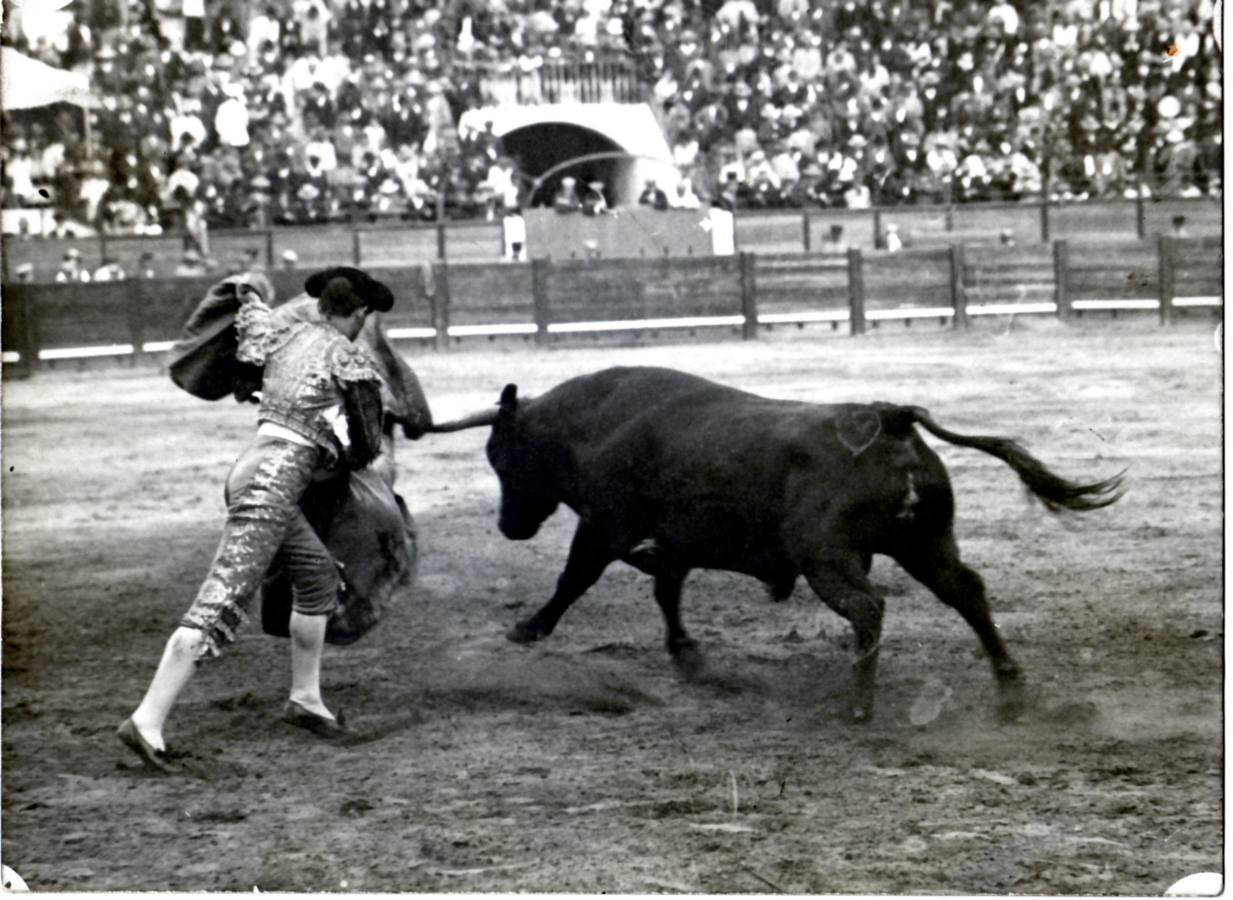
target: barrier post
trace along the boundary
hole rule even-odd
[[[1175,263],[1174,252],[1176,244],[1171,238],[1162,234],[1158,238],[1159,311],[1161,325],[1170,324],[1173,318],[1173,302],[1175,291]]]
[[[274,251],[274,234],[273,229],[265,229],[266,259],[267,268],[272,270],[275,266]]]
[[[756,261],[755,254],[748,252],[742,252],[739,256],[739,268],[741,303],[741,308],[744,319],[742,327],[742,336],[744,340],[755,340],[758,336],[758,326],[756,284]]]
[[[876,206],[873,210],[873,227],[874,249],[880,249],[884,247],[884,239],[882,226],[881,213]]]
[[[361,266],[362,257],[361,232],[359,228],[355,228],[352,232],[352,255],[353,265],[357,268]]]
[[[445,260],[447,257],[447,238],[445,224],[438,224],[436,229],[437,233],[437,255],[438,259]]]
[[[1147,236],[1146,209],[1143,187],[1142,183],[1137,185],[1135,200],[1136,220],[1136,232],[1139,240],[1146,240]]]
[[[811,218],[807,209],[802,211],[802,238],[803,252],[808,253],[811,251]]]
[[[13,339],[14,346],[6,346],[2,349],[15,351],[20,355],[17,362],[3,364],[4,377],[27,378],[33,374],[37,361],[37,346],[35,316],[36,291],[31,284],[5,285],[3,304],[3,318],[8,336]]]
[[[138,279],[127,293],[128,300],[126,311],[130,342],[134,348],[129,360],[132,367],[137,366],[142,353],[142,347],[144,343],[144,318],[149,305],[145,279]]]
[[[1070,301],[1068,279],[1068,243],[1064,240],[1053,241],[1053,256],[1055,287],[1055,303],[1058,317],[1063,320],[1071,319],[1072,310]]]
[[[953,310],[952,325],[956,329],[966,327],[968,323],[966,311],[966,295],[964,285],[965,260],[964,247],[960,244],[951,244],[949,248],[950,278],[950,291]]]
[[[432,322],[435,330],[434,341],[435,348],[439,351],[447,351],[450,346],[449,336],[450,316],[450,291],[448,269],[448,264],[444,260],[425,265],[424,271],[432,278],[432,285],[425,285],[429,297]]]
[[[1047,243],[1050,241],[1051,229],[1048,194],[1042,194],[1040,209],[1040,223],[1041,243]]]
[[[848,263],[850,328],[850,335],[855,336],[864,334],[865,330],[864,292],[862,262],[862,255],[859,247],[849,247],[847,257]]]
[[[535,343],[541,346],[547,345],[549,341],[548,325],[549,321],[548,281],[551,263],[549,258],[533,258],[531,262],[532,290],[534,314],[534,318],[536,326]]]

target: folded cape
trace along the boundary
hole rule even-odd
[[[337,645],[350,644],[365,634],[384,617],[414,579],[418,555],[416,525],[402,498],[393,490],[394,476],[392,438],[386,437],[386,449],[374,464],[360,471],[344,471],[337,477],[310,485],[299,505],[339,566],[341,579],[338,608],[328,617],[326,641]],[[272,565],[261,591],[261,619],[263,631],[276,636],[288,636],[293,595],[290,580],[281,568]]]

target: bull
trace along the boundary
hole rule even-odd
[[[954,500],[947,470],[915,426],[950,444],[980,450],[1005,462],[1050,511],[1087,511],[1109,506],[1122,495],[1122,475],[1083,484],[1059,477],[1012,439],[958,434],[941,427],[920,407],[882,403],[822,405],[766,398],[665,368],[613,368],[568,380],[540,396],[519,400],[516,384],[504,387],[497,407],[430,428],[438,433],[491,425],[486,453],[501,485],[498,528],[509,540],[529,540],[562,503],[579,517],[564,570],[549,601],[506,633],[513,642],[534,642],[550,635],[565,612],[618,559],[654,577],[654,595],[665,621],[668,652],[688,672],[702,664],[698,645],[681,623],[680,598],[685,577],[695,568],[735,571],[762,580],[774,599],[785,600],[802,574],[819,598],[850,623],[856,637],[850,712],[856,722],[872,716],[884,602],[868,578],[874,553],[889,556],[962,616],[977,635],[992,664],[1002,716],[1017,717],[1024,704],[1023,671],[1008,652],[991,617],[982,578],[961,561],[953,530]]]

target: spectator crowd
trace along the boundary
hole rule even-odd
[[[1122,197],[1146,189],[1157,195],[1197,196],[1221,191],[1221,57],[1212,28],[1211,0],[987,0],[973,4],[943,0],[484,0],[218,0],[97,0],[64,8],[59,25],[6,6],[5,43],[50,64],[87,73],[101,104],[86,116],[67,105],[5,115],[4,197],[7,207],[52,203],[57,220],[120,234],[317,223],[381,216],[427,221],[441,217],[497,216],[526,202],[525,161],[508,156],[490,127],[459,131],[462,113],[494,102],[503,80],[564,59],[619,59],[633,65],[659,115],[682,183],[656,186],[646,204],[692,205],[709,200],[728,207],[849,206],[1059,197]]]

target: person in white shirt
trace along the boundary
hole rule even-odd
[[[585,11],[575,22],[574,29],[574,38],[577,43],[585,47],[595,47],[598,43],[599,34],[605,23],[602,16],[593,11]]]
[[[281,37],[281,23],[276,8],[271,4],[267,4],[260,13],[250,20],[247,44],[250,56],[254,58],[258,56],[263,45],[268,42],[278,47]]]
[[[38,159],[35,171],[35,177],[52,178],[61,168],[64,164],[66,156],[66,149],[63,143],[56,141],[46,146]]]
[[[420,160],[412,146],[404,144],[399,147],[396,153],[392,151],[383,151],[382,159],[387,169],[391,170],[398,182],[402,185],[404,193],[409,194],[413,192],[415,184],[419,179],[420,165]]]
[[[490,166],[483,183],[490,189],[502,208],[513,209],[518,205],[518,190],[516,178],[516,171],[511,162],[506,157]]]
[[[853,185],[844,192],[844,200],[848,208],[855,209],[868,209],[871,205],[871,193],[869,187],[861,183]]]
[[[430,153],[457,146],[458,136],[449,102],[444,93],[444,88],[440,81],[434,80],[427,85],[427,98],[424,103],[424,119],[428,126],[429,133],[424,142],[424,150]]]
[[[238,84],[230,84],[224,90],[228,98],[219,106],[214,119],[214,127],[221,143],[233,147],[247,147],[250,141],[248,129],[249,117],[242,86]]]
[[[344,81],[352,74],[353,69],[350,59],[341,53],[322,54],[313,71],[314,82],[323,85],[332,96],[336,96]]]
[[[200,181],[197,175],[189,169],[180,166],[171,174],[167,180],[164,193],[164,199],[171,199],[181,190],[190,197],[196,194]]]
[[[604,183],[600,181],[590,181],[587,185],[582,197],[582,210],[585,215],[599,215],[604,213],[609,209],[604,194]]]
[[[120,264],[114,260],[106,259],[103,263],[94,273],[93,280],[97,282],[124,281],[127,277],[126,272]]]
[[[701,208],[701,201],[694,190],[691,180],[686,177],[679,181],[669,202],[671,208],[692,210]]]
[[[91,275],[88,269],[82,266],[79,251],[75,248],[69,248],[65,253],[59,268],[53,279],[58,283],[65,283],[80,282],[87,283],[91,281]]]
[[[106,176],[106,170],[101,162],[93,162],[89,167],[87,172],[81,182],[79,196],[85,207],[85,221],[95,223],[99,217],[101,201],[111,187],[111,182]]]
[[[189,136],[191,146],[197,147],[203,143],[207,136],[207,130],[200,117],[191,112],[186,112],[171,118],[169,131],[171,140],[176,147],[181,146],[185,135]]]
[[[320,62],[320,58],[310,53],[305,53],[289,65],[283,78],[285,88],[284,92],[294,96],[308,92],[317,82],[317,68]]]
[[[319,175],[335,170],[338,165],[336,150],[333,144],[329,139],[325,129],[317,128],[313,134],[313,138],[305,147],[305,157],[307,161],[310,174]]]
[[[800,180],[800,169],[796,158],[785,143],[781,143],[770,160],[770,164],[780,184],[784,186],[785,190]]]
[[[1003,0],[992,7],[987,16],[987,21],[998,24],[1006,36],[1012,36],[1018,33],[1020,21],[1019,14],[1013,5]]]
[[[327,53],[331,14],[327,6],[318,0],[299,0],[294,6],[294,14],[298,22],[300,35],[305,47],[322,56]]]
[[[8,189],[21,203],[29,203],[37,198],[37,191],[33,182],[34,162],[27,152],[27,145],[24,139],[19,138],[14,140],[11,146],[5,153],[5,172],[9,182]]]

